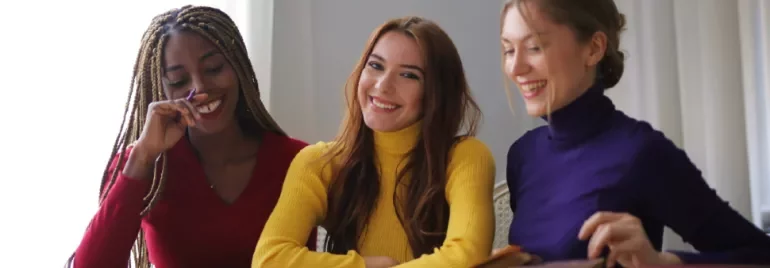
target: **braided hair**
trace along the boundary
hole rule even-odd
[[[281,135],[286,135],[270,115],[261,101],[256,76],[248,56],[244,41],[234,21],[223,11],[211,7],[186,5],[180,8],[170,10],[155,17],[143,35],[140,48],[134,66],[130,88],[119,133],[115,140],[110,158],[116,157],[116,163],[123,163],[126,157],[123,152],[140,137],[147,116],[149,103],[165,100],[162,83],[163,71],[162,62],[164,46],[171,34],[177,31],[189,31],[200,35],[211,42],[222,52],[237,74],[240,87],[236,113],[237,120],[246,135],[257,136],[263,131],[269,131]],[[155,204],[163,191],[166,175],[166,157],[163,153],[156,163],[150,189],[144,199],[148,203],[140,215],[145,216]],[[140,229],[133,250],[135,268],[151,268],[148,252],[144,238],[144,233]],[[119,169],[110,170],[111,163],[107,163],[100,188],[99,203],[101,204],[115,183]],[[70,267],[75,256],[72,254],[66,266]]]

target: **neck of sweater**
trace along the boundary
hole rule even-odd
[[[376,155],[381,159],[384,159],[398,157],[403,157],[411,151],[417,143],[421,129],[421,122],[419,121],[403,129],[395,131],[388,132],[374,131],[374,139]]]
[[[596,83],[578,98],[566,106],[552,113],[549,125],[549,137],[553,140],[562,143],[566,143],[570,144],[582,141],[595,135],[601,131],[612,116],[615,109],[615,107],[610,99],[603,94],[605,89],[600,83]]]

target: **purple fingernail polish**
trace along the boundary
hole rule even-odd
[[[190,92],[186,99],[188,101],[192,101],[195,94],[196,90],[194,87]]]

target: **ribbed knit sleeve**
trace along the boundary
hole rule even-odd
[[[310,251],[305,245],[312,230],[324,219],[327,209],[327,190],[330,182],[331,168],[321,158],[328,145],[324,143],[319,143],[307,147],[300,151],[292,162],[288,171],[279,200],[264,228],[253,257],[252,267],[268,268],[273,267],[294,267],[365,268],[364,259],[353,250],[344,255]]]
[[[396,267],[404,268],[419,267],[471,267],[484,261],[490,254],[494,237],[495,223],[493,201],[493,192],[495,177],[495,161],[490,151],[485,144],[475,138],[468,138],[457,144],[451,154],[450,163],[447,170],[448,178],[446,189],[447,199],[450,209],[450,216],[446,239],[441,247],[436,249],[432,253],[402,264]]]
[[[128,265],[130,252],[140,228],[141,218],[140,213],[143,209],[145,204],[143,198],[149,189],[149,181],[131,178],[122,174],[122,169],[130,153],[130,148],[125,154],[122,163],[118,163],[117,156],[113,160],[108,172],[118,171],[118,175],[114,184],[91,221],[75,254],[74,267],[78,268],[101,267],[124,267]]]

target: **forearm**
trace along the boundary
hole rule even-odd
[[[424,255],[414,260],[404,263],[397,267],[472,267],[484,261],[490,254],[494,237],[495,222],[492,195],[495,177],[495,165],[494,158],[484,144],[474,138],[459,143],[452,155],[452,159],[448,168],[448,182],[446,187],[447,199],[450,209],[450,217],[445,240],[442,246],[430,254]]]
[[[717,194],[707,183],[700,172],[683,151],[677,148],[668,140],[659,139],[650,143],[640,162],[640,167],[635,172],[639,179],[645,213],[668,226],[696,249],[699,253],[671,252],[684,264],[770,264],[770,237],[734,209]]]
[[[156,160],[158,156],[153,156],[147,153],[141,148],[134,148],[129,155],[126,163],[122,170],[123,174],[128,177],[131,178],[144,180],[152,177],[153,176],[152,172],[154,169],[155,158]]]
[[[115,184],[91,221],[75,254],[74,267],[78,268],[101,267],[125,267],[129,259],[131,249],[139,231],[141,220],[140,213],[144,206],[143,198],[148,188],[147,182],[133,179],[119,175]]]
[[[253,257],[252,267],[316,267],[361,268],[365,267],[363,258],[354,251],[350,251],[344,255],[316,252],[306,246],[311,240],[315,241],[316,222],[323,214],[322,210],[323,204],[309,201],[322,199],[316,198],[315,194],[303,185],[299,185],[290,180],[283,190],[279,201],[264,228]]]
[[[327,204],[327,186],[323,178],[328,178],[330,171],[323,161],[318,161],[323,147],[317,146],[309,146],[299,152],[294,159],[287,173],[280,197],[264,228],[256,247],[252,261],[252,267],[268,268],[273,267],[327,267],[350,268],[365,268],[364,259],[353,250],[344,255],[318,252],[311,251],[306,245],[317,225],[325,216]]]
[[[457,240],[446,243],[436,250],[431,254],[424,255],[416,259],[401,264],[395,267],[402,268],[438,267],[472,267],[484,261],[489,256],[491,249],[490,243],[480,241],[475,243],[468,240]]]
[[[276,237],[269,237],[266,239],[261,239],[257,246],[253,260],[252,267],[268,268],[273,267],[319,267],[342,268],[365,268],[364,258],[354,251],[349,251],[345,255],[320,252],[315,252],[291,239],[284,239]]]

